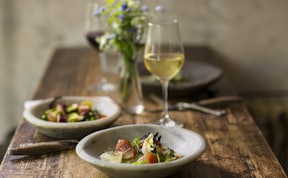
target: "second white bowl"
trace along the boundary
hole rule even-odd
[[[64,139],[78,139],[83,137],[92,132],[109,127],[112,124],[116,121],[121,111],[120,107],[108,97],[95,97],[73,96],[64,96],[57,101],[65,104],[70,105],[74,103],[80,103],[85,100],[92,101],[93,109],[97,109],[101,113],[105,114],[107,117],[103,119],[93,120],[95,121],[70,122],[54,122],[46,121],[41,119],[41,115],[47,110],[49,105],[54,98],[33,101],[28,104],[26,102],[26,107],[23,113],[23,115],[26,120],[37,128],[39,132],[50,137]]]

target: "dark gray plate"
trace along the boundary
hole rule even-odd
[[[179,97],[190,96],[201,92],[212,84],[216,82],[222,75],[222,70],[217,67],[210,64],[192,61],[186,60],[181,72],[181,73],[187,81],[175,82],[170,82],[168,87],[169,97]],[[152,93],[161,96],[162,92],[162,88],[160,82],[153,78],[150,74],[146,69],[143,63],[139,63],[139,71],[141,78],[142,89],[145,96]]]

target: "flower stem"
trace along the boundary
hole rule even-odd
[[[131,80],[135,80],[137,76],[136,77],[135,64],[135,60],[132,60],[126,57],[124,57],[123,69],[122,73],[123,72],[121,88],[121,99],[123,102],[126,98],[127,99],[129,85],[132,83]]]

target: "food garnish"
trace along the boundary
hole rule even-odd
[[[96,109],[93,109],[93,106],[91,101],[84,101],[79,104],[75,103],[68,105],[61,103],[57,103],[56,101],[61,97],[57,97],[49,104],[49,108],[42,114],[41,118],[44,120],[54,122],[73,122],[90,121],[105,118],[107,116],[101,113]]]
[[[102,161],[103,160],[115,163],[128,163],[137,165],[146,164],[168,162],[178,159],[183,156],[176,153],[171,149],[161,143],[161,137],[158,132],[154,134],[153,133],[149,133],[141,138],[136,137],[130,142],[126,139],[118,139],[114,150],[105,152],[99,156]]]

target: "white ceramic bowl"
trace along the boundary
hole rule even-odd
[[[141,124],[137,125],[126,125],[107,129],[93,133],[83,138],[76,147],[76,152],[78,156],[106,174],[113,177],[138,178],[166,177],[178,171],[186,165],[190,163],[197,158],[204,152],[206,145],[204,138],[197,133],[181,128],[169,128],[161,126],[149,124]],[[114,148],[116,143],[119,138],[124,138],[131,140],[136,137],[141,137],[149,132],[154,133],[158,132],[161,136],[161,142],[171,148],[177,153],[182,154],[182,158],[166,163],[149,164],[143,165],[136,165],[124,163],[111,163],[100,159],[99,156],[110,148]]]
[[[33,125],[37,128],[39,132],[50,137],[56,138],[67,139],[78,139],[83,137],[90,133],[94,132],[94,131],[106,128],[116,121],[121,111],[120,107],[108,97],[95,97],[73,96],[64,96],[56,102],[66,103],[64,104],[70,105],[74,103],[80,103],[85,100],[91,101],[94,109],[96,109],[101,113],[106,114],[107,118],[91,121],[73,122],[54,122],[46,121],[41,119],[41,115],[47,110],[49,105],[54,98],[51,98],[42,100],[30,101],[25,103],[25,109],[23,115],[27,121]]]

